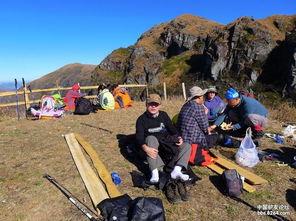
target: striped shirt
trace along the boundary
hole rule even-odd
[[[184,141],[185,142],[191,144],[195,143],[200,144],[206,145],[206,141],[205,134],[208,133],[208,127],[209,125],[207,117],[204,107],[200,104],[193,100],[191,100],[183,105],[179,114],[177,125],[177,126]]]

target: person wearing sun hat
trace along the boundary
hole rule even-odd
[[[180,179],[184,181],[188,180],[189,176],[181,172],[182,168],[187,168],[190,152],[190,145],[184,143],[182,138],[175,127],[172,123],[167,113],[159,110],[161,105],[161,97],[157,94],[150,94],[146,101],[146,111],[142,115],[138,117],[136,124],[136,139],[141,149],[145,152],[149,167],[151,171],[150,183],[159,183],[159,172],[160,170],[169,168],[169,171],[164,171],[170,173],[172,179]],[[165,162],[165,157],[171,155],[174,161],[170,160],[170,168]],[[169,150],[163,145],[165,142],[170,143]]]
[[[218,94],[217,90],[215,86],[210,86],[207,90],[207,92],[205,96],[205,100],[204,104],[207,108],[208,109],[208,113],[207,116],[210,123],[210,124],[214,122],[221,113],[223,113],[224,110],[226,106],[225,102],[216,94]]]
[[[178,117],[177,123],[177,127],[179,130],[183,138],[185,143],[192,144],[198,144],[207,145],[205,134],[207,134],[209,125],[207,117],[206,109],[204,105],[204,96],[207,92],[207,89],[204,90],[197,86],[193,86],[189,91],[189,97],[186,103],[182,107]]]

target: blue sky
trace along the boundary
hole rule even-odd
[[[294,0],[268,1],[264,0],[232,1],[164,0],[135,1],[129,0],[115,0],[111,1],[91,0],[2,0],[0,6],[0,82],[7,81],[13,81],[15,77],[20,80],[23,76],[27,81],[36,79],[57,69],[67,64],[79,62],[85,64],[98,64],[112,51],[120,47],[126,47],[134,44],[141,34],[157,24],[169,21],[180,15],[187,13],[204,17],[214,21],[226,24],[242,16],[252,16],[256,19],[264,18],[274,14],[292,15],[296,13],[296,5]]]

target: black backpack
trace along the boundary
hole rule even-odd
[[[96,206],[100,211],[105,221],[111,221],[115,220],[120,221],[146,221],[150,220],[157,221],[165,221],[165,211],[161,200],[157,198],[153,197],[139,197],[133,200],[126,194],[124,195],[112,198],[108,198],[102,201]]]
[[[86,115],[91,114],[89,113],[93,110],[91,102],[87,99],[82,97],[75,99],[75,109],[74,114],[82,115]]]
[[[234,169],[226,169],[222,174],[222,179],[224,184],[224,188],[227,195],[230,196],[237,196],[241,194],[243,190],[243,185],[241,177],[238,172]]]

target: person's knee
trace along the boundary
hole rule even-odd
[[[251,114],[247,115],[247,116],[245,120],[245,124],[248,126],[249,126],[253,127],[258,125],[263,126],[263,118],[265,117],[258,115],[254,114]]]
[[[149,147],[158,148],[159,144],[159,143],[156,137],[152,135],[148,136],[147,136],[145,140],[146,143]]]
[[[191,151],[191,145],[187,143],[183,143],[181,147],[182,148],[184,148],[184,152]]]

